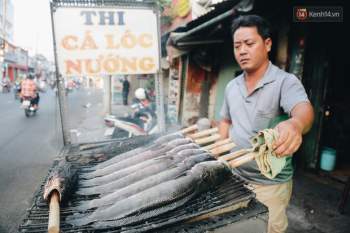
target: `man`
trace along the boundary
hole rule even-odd
[[[11,87],[11,83],[9,78],[8,77],[4,77],[2,80],[1,86],[2,84],[2,90],[5,94],[5,92],[10,92]]]
[[[300,147],[302,140],[302,135],[311,128],[314,116],[312,107],[308,99],[304,88],[301,83],[295,76],[280,69],[272,64],[268,57],[272,44],[269,25],[263,18],[255,15],[248,15],[239,17],[233,21],[232,28],[234,55],[237,62],[244,72],[229,83],[225,90],[225,97],[221,112],[222,119],[219,126],[219,132],[223,139],[230,136],[239,148],[250,148],[250,138],[260,130],[271,127],[271,122],[284,113],[289,114],[289,119],[282,121],[275,126],[279,136],[274,146],[276,154],[280,156],[292,155]],[[286,232],[288,224],[286,210],[292,193],[292,179],[293,171],[291,161],[288,157],[286,167],[273,179],[268,179],[261,174],[255,161],[248,162],[232,171],[252,184],[258,200],[265,204],[269,210],[268,233]]]
[[[35,78],[31,75],[29,75],[22,81],[21,86],[21,93],[20,95],[22,100],[26,98],[30,98],[34,108],[36,109],[38,108],[39,100],[40,99],[39,94],[37,91],[37,87],[35,82],[33,79]]]
[[[128,97],[130,86],[130,84],[126,76],[125,76],[123,81],[122,84],[123,85],[122,90],[123,103],[124,105],[128,105]]]

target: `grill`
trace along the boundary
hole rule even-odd
[[[73,206],[79,201],[93,199],[98,196],[85,196],[74,194],[75,185],[71,191],[68,200],[62,203],[60,212],[61,232],[170,232],[203,232],[218,229],[250,219],[265,219],[267,211],[265,206],[256,201],[254,193],[247,188],[245,182],[238,177],[232,175],[225,182],[194,198],[181,207],[174,210],[146,220],[121,227],[107,227],[103,229],[95,229],[88,225],[81,227],[74,227],[64,222],[67,216],[77,213]],[[154,136],[140,136],[129,139],[83,144],[73,146],[65,149],[61,152],[61,156],[66,156],[67,160],[75,166],[79,175],[82,171],[82,169],[91,167],[107,159],[114,154],[118,154],[146,144],[158,136]],[[31,207],[27,210],[27,214],[19,228],[19,232],[47,232],[48,218],[48,214],[49,210],[47,202],[43,199],[44,186],[48,177],[48,175],[42,184],[34,195]],[[49,173],[56,165],[58,161],[54,161]]]

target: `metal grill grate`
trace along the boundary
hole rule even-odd
[[[251,191],[246,188],[244,182],[236,176],[232,176],[222,184],[205,193],[193,199],[180,208],[174,210],[135,224],[121,227],[108,227],[104,229],[95,229],[90,226],[74,227],[65,222],[66,217],[77,212],[73,206],[79,201],[96,198],[98,196],[84,196],[73,194],[70,197],[68,203],[61,207],[61,232],[143,232],[147,231],[160,232],[170,232],[185,232],[186,228],[191,233],[195,229],[199,232],[225,225],[239,220],[243,218],[250,218],[266,212],[266,208],[255,202],[254,195]],[[20,232],[47,232],[48,216],[48,206],[42,197],[44,186],[46,179],[34,195],[32,206],[27,211],[27,215],[19,229]],[[98,150],[104,153],[111,152],[106,149],[114,148],[115,153],[121,153],[125,150],[129,150],[144,145],[153,138],[138,137],[140,138],[117,141],[98,147],[101,144],[80,145],[80,148],[68,148],[62,155],[72,157],[80,155],[90,155],[94,153]],[[79,160],[72,160],[72,163],[77,165],[77,169],[88,168],[98,163],[95,160],[85,164],[79,163]],[[85,150],[80,150],[82,145]],[[54,163],[51,169],[56,165]],[[226,217],[217,217],[223,215]]]

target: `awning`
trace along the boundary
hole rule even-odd
[[[28,66],[18,64],[12,63],[7,63],[7,66],[10,68],[18,69],[21,70],[26,71],[28,70]]]
[[[226,0],[228,1],[221,2],[212,6],[214,9],[194,20],[189,22],[185,25],[177,28],[170,32],[170,35],[167,41],[166,46],[167,55],[172,59],[182,55],[190,51],[195,47],[203,45],[216,44],[223,43],[224,41],[222,32],[229,29],[227,27],[223,27],[221,24],[225,21],[231,20],[233,16],[252,10],[253,6],[254,0]]]

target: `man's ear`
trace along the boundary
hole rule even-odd
[[[267,52],[270,52],[271,50],[272,45],[272,41],[271,38],[266,38],[268,39],[264,39],[266,40],[264,41]]]

